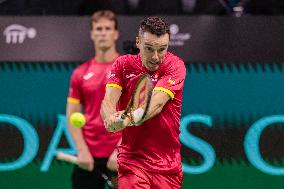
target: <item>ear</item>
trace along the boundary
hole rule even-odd
[[[90,38],[93,40],[94,40],[93,37],[92,32],[93,34],[94,22],[91,22],[90,34]]]
[[[114,36],[115,40],[119,40],[118,39],[120,35],[119,31],[116,31],[115,34],[115,38]]]
[[[136,47],[139,48],[140,42],[140,40],[138,36],[136,38]]]
[[[94,39],[92,34],[92,30],[90,30],[90,37],[93,41]]]

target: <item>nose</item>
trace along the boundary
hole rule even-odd
[[[106,35],[107,30],[106,29],[102,29],[101,31],[101,35]]]
[[[156,51],[154,51],[152,58],[153,61],[157,62],[159,59],[158,52]]]

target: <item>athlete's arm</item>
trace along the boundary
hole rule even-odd
[[[151,100],[150,102],[150,106],[146,115],[146,120],[150,119],[159,114],[162,110],[165,104],[170,100],[170,96],[166,93],[158,90],[154,90],[152,94]]]
[[[171,98],[167,93],[162,91],[156,90],[154,90],[151,97],[150,106],[146,115],[146,118],[143,120],[145,121],[152,118],[157,115],[161,112],[164,106]],[[114,118],[109,127],[110,127],[110,131],[113,131],[112,129],[116,129],[114,131],[117,131],[123,129],[128,126],[131,126],[129,125],[131,121],[129,117],[126,117],[123,121],[123,122],[117,120],[117,118],[116,119]],[[125,113],[122,111],[118,112],[116,113],[118,114],[114,114],[116,117],[121,117],[121,114]],[[132,114],[133,116],[133,111]],[[131,125],[133,125],[132,123]]]
[[[123,121],[119,121],[118,119],[124,111],[116,112],[115,108],[121,94],[121,90],[120,89],[112,88],[107,88],[105,98],[103,101],[101,108],[101,115],[104,120],[106,129],[111,132],[121,130],[128,126],[130,123],[130,118],[126,117]],[[150,119],[155,116],[161,112],[164,106],[168,101],[171,97],[166,93],[158,90],[154,90],[152,96],[150,103],[150,106],[148,112],[146,116],[146,120]]]
[[[68,128],[72,138],[75,143],[77,151],[78,151],[78,166],[84,169],[91,171],[94,169],[94,161],[91,154],[90,153],[87,145],[85,141],[82,133],[82,129],[71,126],[70,121],[70,117],[72,113],[77,112],[82,112],[82,105],[77,103],[69,102],[67,104],[66,112]]]
[[[116,109],[116,105],[121,95],[121,89],[120,89],[113,87],[106,87],[106,90],[104,98],[102,102],[100,111],[102,119],[104,120],[111,116],[113,114],[117,112]]]
[[[113,87],[106,87],[106,90],[104,98],[102,102],[100,111],[102,119],[104,120],[104,124],[106,129],[111,132],[116,130],[113,130],[113,126],[115,127],[117,127],[112,124],[117,123],[118,123],[118,114],[116,110],[116,105],[119,100],[120,97],[122,92],[121,93],[121,89]],[[122,126],[121,122],[120,125]]]

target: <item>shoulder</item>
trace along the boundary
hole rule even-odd
[[[170,52],[167,52],[166,57],[165,55],[165,59],[164,61],[166,69],[169,69],[174,71],[175,70],[184,70],[185,72],[185,64],[183,60],[179,57]]]
[[[138,55],[126,54],[127,55],[122,55],[117,58],[115,62],[122,64],[127,64],[131,62],[136,61],[138,59]]]
[[[119,70],[123,69],[123,70],[127,68],[132,67],[137,64],[138,61],[139,63],[139,57],[140,56],[136,55],[126,54],[128,55],[123,55],[118,57],[115,61],[113,65],[113,68],[117,70]]]
[[[84,75],[87,70],[93,59],[89,59],[91,60],[88,60],[83,63],[74,69],[73,74],[72,72],[72,77],[74,77],[79,78]]]
[[[167,61],[171,64],[175,64],[176,63],[177,64],[184,65],[184,62],[181,58],[174,54],[170,52],[167,52],[166,57],[166,61]]]

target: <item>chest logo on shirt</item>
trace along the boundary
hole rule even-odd
[[[137,75],[133,74],[129,74],[125,76],[127,77],[125,78],[129,78],[128,79],[132,77],[135,77]]]
[[[115,76],[116,75],[110,72],[112,71],[109,71],[106,76],[108,79],[109,79]]]
[[[153,83],[154,82],[158,81],[158,74],[154,74],[156,75],[151,76],[152,78]]]
[[[174,85],[175,83],[175,81],[170,78],[168,81],[171,85]]]
[[[85,80],[87,80],[91,78],[94,74],[95,73],[91,72],[89,73],[84,75],[83,78]]]

